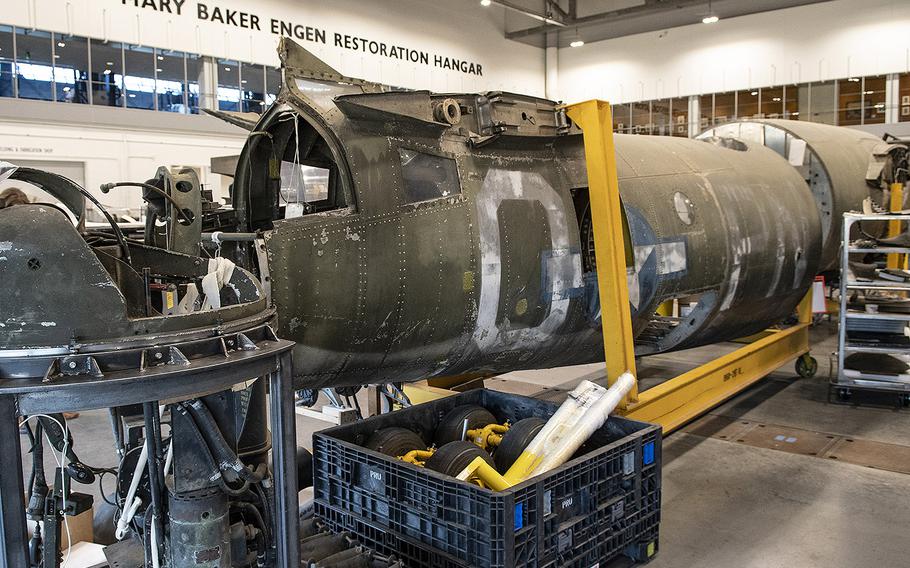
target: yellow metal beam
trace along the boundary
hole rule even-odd
[[[419,381],[419,382],[404,384],[403,390],[413,404],[418,404],[458,394],[456,391],[432,386],[428,385],[426,381]]]
[[[623,372],[629,371],[635,376],[634,338],[631,325],[631,312],[626,275],[625,239],[623,229],[623,217],[613,140],[611,106],[605,101],[593,100],[566,106],[567,115],[583,130],[589,195],[597,263],[596,264],[607,376],[611,386]],[[627,402],[637,401],[637,384],[628,395]]]
[[[893,213],[903,210],[903,184],[899,182],[890,184],[891,195],[890,200],[890,211]],[[901,269],[905,268],[906,262],[906,255],[899,253],[892,253],[887,255],[887,267],[893,269]],[[888,237],[894,237],[900,234],[902,230],[902,221],[898,220],[891,220],[889,222]]]
[[[753,336],[754,340],[733,352],[708,362],[645,391],[640,394],[638,403],[618,412],[628,418],[661,424],[665,433],[669,433],[740,392],[792,360],[810,352],[808,327],[812,320],[812,295],[810,290],[797,307],[799,324],[784,329]]]
[[[795,358],[809,352],[808,324],[802,323],[763,338],[642,392],[637,403],[618,413],[629,418],[661,424],[665,433],[669,433],[733,396]]]

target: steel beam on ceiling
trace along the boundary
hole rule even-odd
[[[562,21],[562,25],[556,26],[546,23],[542,25],[504,33],[507,39],[517,40],[568,27],[584,27],[607,22],[614,24],[634,18],[651,16],[666,12],[701,6],[707,7],[707,0],[646,0],[643,4],[626,8],[593,14],[579,18],[573,15],[577,12],[570,6],[569,13]],[[752,4],[733,10],[733,14],[724,17],[735,17],[755,14],[792,7],[825,2],[831,0],[804,0],[790,5],[765,7],[760,4]]]
[[[583,26],[608,20],[619,21],[629,18],[654,14],[673,9],[678,9],[705,4],[705,0],[650,0],[641,5],[604,12],[579,18],[573,14],[578,12],[570,9],[570,17],[565,18],[563,27]],[[517,39],[542,34],[557,28],[546,23],[543,25],[505,33],[507,39]]]
[[[550,29],[557,29],[568,25],[563,21],[569,16],[556,3],[550,0],[546,3],[547,9],[547,13],[541,13],[524,7],[509,0],[491,0],[491,3],[524,15],[544,23],[542,27],[546,27]]]

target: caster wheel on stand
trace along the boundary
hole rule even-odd
[[[796,373],[803,378],[811,378],[816,375],[818,368],[818,362],[815,358],[808,354],[806,354],[796,359],[795,367]]]

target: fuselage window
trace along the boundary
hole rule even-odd
[[[268,174],[272,183],[272,203],[277,205],[278,218],[288,219],[348,207],[340,181],[339,170],[329,145],[324,137],[311,124],[295,113],[288,113],[277,120],[268,144],[263,141],[262,146],[274,152],[271,156],[264,156],[268,161]]]
[[[282,204],[285,208],[285,218],[291,218],[315,211],[317,207],[324,208],[328,201],[329,195],[329,184],[331,170],[327,168],[311,166],[282,160],[280,168],[280,197]]]
[[[455,160],[447,157],[424,153],[409,149],[399,148],[404,186],[404,192],[408,203],[413,203],[448,197],[462,193]]]

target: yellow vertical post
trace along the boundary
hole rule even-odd
[[[612,128],[611,106],[605,101],[591,100],[566,106],[568,117],[583,130],[588,182],[588,187],[596,256],[596,265],[607,376],[611,386],[625,370],[635,374],[634,340],[631,324],[631,311],[628,292],[623,223]],[[626,402],[636,402],[638,398],[637,383],[629,394]]]
[[[893,213],[903,210],[903,184],[898,182],[891,184],[890,189],[891,196],[890,201],[890,211]],[[903,269],[905,266],[905,259],[906,255],[898,253],[892,253],[887,255],[887,267],[894,269]],[[901,234],[902,222],[898,220],[893,220],[889,222],[888,236],[893,237]]]
[[[800,302],[797,308],[798,322],[802,324],[808,324],[812,323],[813,315],[813,311],[812,307],[814,283],[813,283],[806,295]]]

